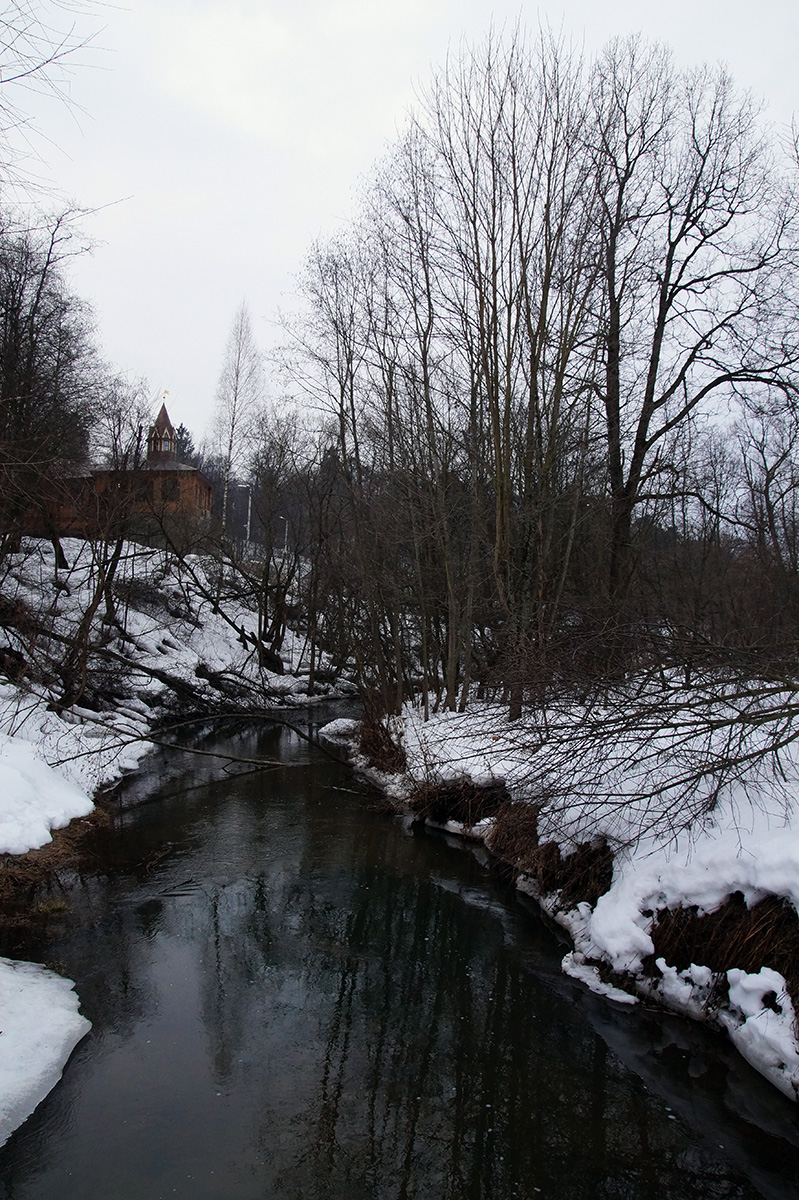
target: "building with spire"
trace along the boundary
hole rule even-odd
[[[149,430],[147,442],[147,455],[144,471],[147,475],[147,503],[154,514],[172,517],[181,516],[204,520],[211,519],[212,485],[194,465],[178,462],[178,441],[176,432],[169,418],[165,403],[162,403],[158,416]]]
[[[60,504],[56,523],[60,534],[79,536],[138,536],[150,540],[166,532],[172,534],[181,527],[196,532],[211,519],[212,485],[197,467],[179,460],[178,437],[163,403],[148,433],[146,461],[135,467],[97,469],[87,476],[71,481],[69,500]]]

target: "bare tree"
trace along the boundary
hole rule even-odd
[[[83,50],[90,46],[95,34],[83,30],[82,17],[97,10],[96,0],[9,0],[0,16],[0,149],[3,171],[7,182],[21,182],[29,191],[32,180],[24,168],[24,158],[30,153],[35,123],[31,118],[31,94],[51,98],[60,104],[71,103],[68,86],[70,73]]]
[[[42,229],[24,229],[0,238],[0,504],[4,540],[14,542],[24,527],[31,527],[31,513],[39,513],[39,522],[48,528],[60,478],[85,461],[88,444],[89,412],[92,399],[97,393],[98,373],[89,315],[84,305],[70,293],[63,271],[64,260],[71,252],[71,231],[68,216],[57,216]]]
[[[231,473],[243,464],[248,442],[264,391],[262,359],[254,340],[248,308],[243,302],[236,313],[226,349],[224,361],[217,388],[216,410],[212,427],[212,440],[222,463],[222,528],[224,533],[227,522]]]
[[[597,318],[605,378],[598,382],[606,419],[608,483],[612,508],[607,583],[614,602],[622,601],[630,585],[633,568],[631,538],[634,515],[645,494],[671,488],[668,438],[699,411],[709,412],[743,394],[793,393],[799,350],[795,277],[799,202],[793,183],[775,161],[774,148],[761,129],[757,108],[749,97],[738,95],[723,69],[677,72],[666,49],[634,39],[612,42],[595,65],[590,82],[594,117],[587,131],[594,160],[604,289]]]
[[[743,475],[731,486],[718,432],[730,411],[765,414],[767,430],[749,453],[749,501],[757,494],[772,561],[789,566],[794,484],[774,421],[794,403],[799,336],[796,278],[799,210],[790,157],[783,164],[754,107],[720,70],[679,71],[666,51],[635,39],[613,43],[591,64],[545,33],[532,43],[519,33],[457,57],[434,79],[408,129],[367,190],[354,229],[313,251],[303,282],[307,313],[295,336],[294,385],[309,407],[323,408],[331,438],[324,467],[337,470],[334,566],[346,638],[356,631],[375,686],[390,710],[418,685],[427,704],[463,705],[474,677],[503,686],[514,717],[529,698],[660,656],[664,661],[710,637],[738,637],[746,622],[733,594],[750,538],[741,501]],[[676,572],[692,572],[682,589]]]
[[[92,428],[93,452],[112,470],[136,470],[142,467],[146,459],[148,434],[152,419],[153,406],[148,382],[144,379],[131,380],[119,374],[110,378],[99,400],[96,417]]]

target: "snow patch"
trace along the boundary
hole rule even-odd
[[[342,744],[353,744],[360,724],[358,720],[346,718],[338,718],[327,723],[319,730],[319,736],[330,742]]]
[[[729,993],[729,1009],[720,1014],[721,1021],[742,1056],[792,1100],[799,1098],[799,1050],[794,1033],[795,1013],[782,976],[776,971],[765,967],[755,974],[738,969],[728,969]]]
[[[90,1022],[78,1012],[79,1002],[71,982],[38,965],[0,958],[0,1135],[0,1145],[29,1116],[59,1080],[72,1050],[91,1028]]]
[[[87,815],[93,808],[93,803],[77,785],[52,768],[36,755],[35,747],[29,742],[0,733],[0,853],[20,854],[51,841],[51,830],[64,827],[74,818]]]
[[[598,969],[595,965],[586,963],[584,956],[578,952],[569,952],[563,958],[561,966],[565,974],[583,983],[592,991],[607,998],[623,1004],[633,1005],[637,1003],[636,997],[612,985],[606,983],[601,979]]]

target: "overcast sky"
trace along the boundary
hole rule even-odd
[[[799,48],[799,6],[796,1],[680,0],[644,5],[626,0],[568,0],[560,4],[481,3],[451,0],[131,0],[126,8],[102,7],[95,50],[84,52],[70,84],[77,116],[38,104],[38,124],[50,140],[44,151],[47,172],[62,194],[97,212],[85,225],[97,244],[93,254],[76,261],[72,275],[77,291],[94,305],[105,356],[117,368],[148,377],[154,395],[166,389],[170,415],[201,436],[210,415],[226,342],[236,307],[245,298],[262,348],[275,344],[277,308],[292,308],[293,279],[312,240],[335,232],[349,216],[358,182],[397,135],[416,89],[464,38],[479,43],[491,25],[546,22],[592,52],[614,35],[639,32],[670,44],[680,65],[725,61],[737,82],[768,102],[771,119],[784,128],[798,107],[796,59]]]

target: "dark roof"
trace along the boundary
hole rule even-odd
[[[169,433],[174,436],[175,432],[168,415],[165,404],[163,403],[154,424],[153,428],[161,435],[165,433]]]
[[[199,468],[186,464],[179,463],[173,460],[157,462],[149,461],[142,466],[143,470],[149,472],[193,473],[207,485],[213,489],[213,483]]]
[[[149,472],[157,471],[164,472],[192,472],[201,474],[197,468],[187,464],[183,464],[173,460],[165,461],[149,461],[143,464],[143,469]]]
[[[68,477],[75,479],[89,479],[100,476],[140,475],[146,473],[158,472],[165,473],[192,473],[213,489],[213,483],[199,468],[169,460],[169,461],[142,463],[138,469],[131,469],[107,467],[93,468],[89,474]]]

